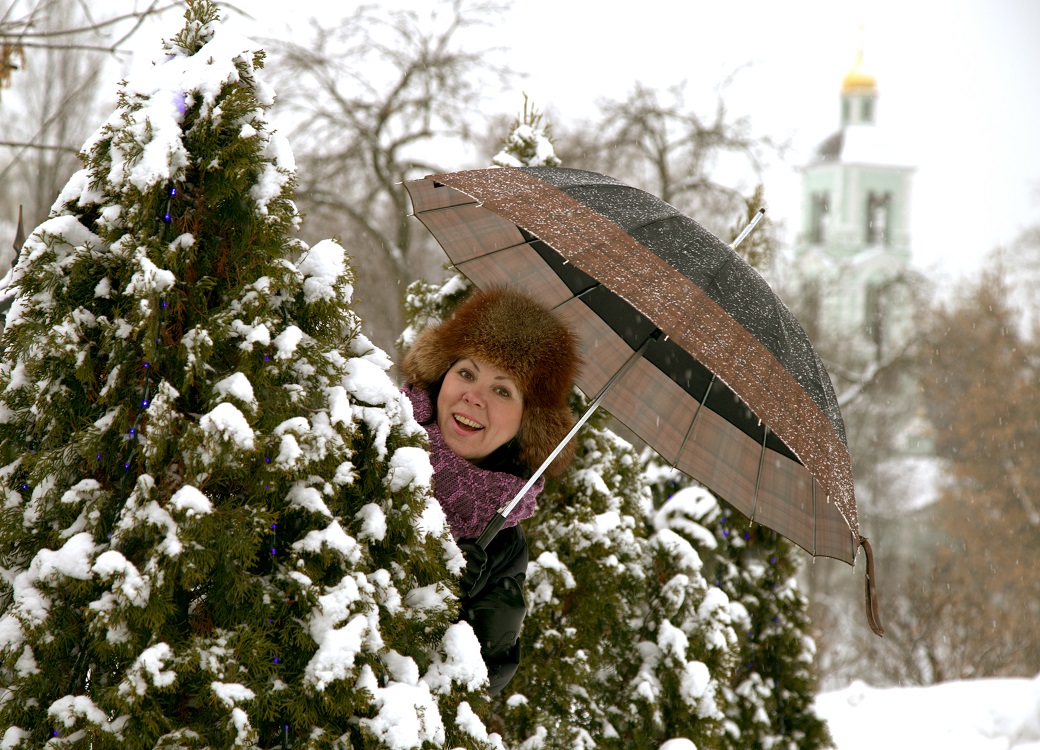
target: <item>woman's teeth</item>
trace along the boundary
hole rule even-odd
[[[480,424],[461,415],[455,414],[454,418],[458,423],[467,428],[476,430],[483,429],[483,425]]]

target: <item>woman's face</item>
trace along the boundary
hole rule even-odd
[[[516,436],[519,429],[523,412],[523,397],[514,380],[505,372],[484,361],[472,358],[463,358],[454,364],[445,375],[437,400],[437,424],[447,444],[457,455],[474,462],[481,460]]]

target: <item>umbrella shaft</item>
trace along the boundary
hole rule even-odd
[[[748,224],[740,233],[736,239],[730,245],[731,249],[735,249],[751,232],[765,214],[765,208],[760,208]]]

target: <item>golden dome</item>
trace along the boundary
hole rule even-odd
[[[842,93],[871,92],[876,90],[876,79],[871,75],[863,70],[863,52],[861,48],[857,54],[856,60],[854,66],[846,75],[843,80],[842,89]]]

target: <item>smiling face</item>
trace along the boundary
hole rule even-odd
[[[448,446],[458,455],[472,462],[481,460],[516,436],[519,430],[524,407],[522,395],[514,380],[504,371],[486,362],[472,358],[463,358],[454,364],[445,375],[437,399],[437,424]]]

